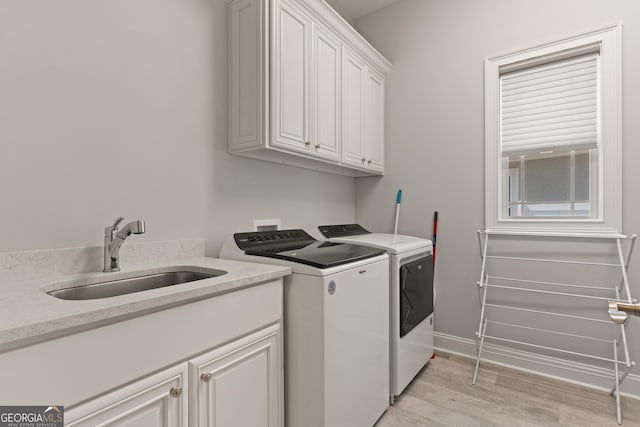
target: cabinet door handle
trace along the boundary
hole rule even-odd
[[[320,144],[316,144],[315,147],[316,151],[317,150],[322,146]]]
[[[310,144],[310,141],[306,141],[304,142],[305,146],[310,146],[311,142]]]
[[[211,380],[212,376],[211,372],[204,372],[206,373],[202,373],[200,377],[203,382],[208,382]]]
[[[170,395],[175,398],[177,398],[181,396],[182,394],[182,387],[172,387],[170,391]]]
[[[361,160],[363,164],[365,163],[366,159],[367,158],[362,158]]]
[[[372,161],[373,160],[368,160],[368,164],[371,165]]]

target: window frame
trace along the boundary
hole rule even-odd
[[[587,32],[485,59],[485,229],[493,231],[525,231],[545,233],[618,233],[622,226],[622,103],[622,84],[621,23],[615,23]],[[524,61],[533,61],[537,58],[558,55],[563,51],[595,43],[600,43],[600,134],[601,142],[598,154],[600,168],[597,189],[599,201],[595,218],[511,218],[503,216],[502,199],[504,193],[501,167],[500,138],[500,67]]]

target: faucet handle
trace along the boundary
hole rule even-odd
[[[116,229],[117,231],[118,225],[125,219],[122,217],[117,217],[112,226],[109,226],[105,228],[105,236],[112,237],[113,234]]]
[[[109,228],[113,229],[117,229],[119,224],[124,220],[124,217],[117,217],[112,226]]]

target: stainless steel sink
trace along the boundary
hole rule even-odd
[[[174,270],[151,274],[108,280],[95,279],[91,282],[87,283],[74,283],[74,286],[50,291],[46,293],[59,299],[70,300],[85,300],[98,299],[133,293],[191,282],[219,276],[226,274],[225,271],[210,269],[191,270],[183,267]]]

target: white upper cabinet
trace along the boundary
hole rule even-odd
[[[366,68],[364,62],[360,60],[352,53],[345,48],[343,56],[343,91],[342,96],[343,118],[342,134],[344,143],[342,153],[342,163],[364,168],[366,164],[365,149],[365,135],[364,128]]]
[[[384,78],[367,66],[363,60],[346,48],[343,50],[342,101],[343,114],[342,135],[343,140],[342,159],[343,164],[365,169],[381,175],[384,171]]]
[[[233,0],[228,4],[229,22],[229,149],[230,153],[291,165],[351,176],[381,175],[384,170],[384,76],[392,66],[331,8],[321,0]]]
[[[364,134],[365,148],[366,167],[372,170],[383,173],[384,169],[384,78],[369,68],[365,80]]]
[[[341,121],[341,105],[340,101],[341,75],[341,45],[339,39],[331,32],[314,23],[313,27],[312,40],[313,62],[312,86],[313,145],[316,155],[337,161],[340,161],[341,137],[340,131]]]
[[[302,12],[288,0],[274,0],[274,21],[273,78],[271,85],[273,89],[271,109],[273,116],[272,120],[274,133],[272,141],[272,146],[299,151],[309,151],[310,147],[309,117],[310,99],[310,70],[309,63],[311,46],[310,42],[311,24],[310,17]]]
[[[266,80],[267,74],[267,66],[259,53],[266,49],[268,38],[265,34],[266,22],[263,2],[256,0],[236,0],[228,5],[229,39],[229,70],[228,101],[229,105],[228,130],[231,148],[236,151],[260,147],[265,144],[267,124],[266,110],[264,106],[268,84]]]

